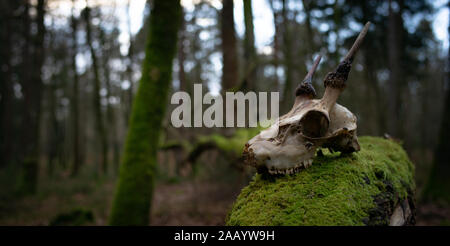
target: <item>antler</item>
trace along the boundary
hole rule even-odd
[[[366,35],[371,24],[370,22],[367,22],[355,41],[351,48],[348,52],[344,60],[353,61],[353,59],[356,53],[359,49]]]
[[[359,49],[366,35],[371,23],[367,22],[355,41],[351,48],[345,57],[340,63],[334,72],[328,73],[324,80],[324,85],[326,88],[325,93],[322,100],[326,101],[326,106],[329,111],[336,101],[342,90],[345,88],[348,75],[351,69],[351,65],[355,55]]]
[[[304,115],[301,120],[304,135],[310,137],[321,137],[325,135],[328,129],[330,121],[329,113],[335,104],[340,94],[345,87],[345,83],[348,77],[348,75],[351,69],[351,64],[355,55],[364,39],[370,25],[369,21],[363,29],[342,62],[338,66],[334,72],[328,73],[324,80],[324,84],[326,88],[323,96],[318,105],[315,109],[311,110]],[[296,103],[301,101],[303,97],[296,97]]]
[[[306,96],[310,98],[315,98],[316,94],[315,90],[312,84],[312,78],[319,64],[321,59],[321,55],[318,55],[315,60],[312,67],[311,68],[308,72],[303,81],[299,85],[296,89],[295,93],[296,97],[302,96]]]

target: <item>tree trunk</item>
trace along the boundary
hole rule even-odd
[[[450,196],[448,191],[450,190],[450,181],[448,175],[450,172],[450,154],[448,150],[450,149],[450,133],[447,128],[450,124],[450,89],[447,89],[445,103],[442,116],[443,116],[440,133],[437,146],[434,155],[434,165],[432,169],[425,193],[425,199],[434,200],[443,200],[448,203],[450,203]]]
[[[23,80],[24,89],[25,113],[23,125],[24,127],[23,151],[24,155],[23,162],[23,174],[19,189],[22,194],[31,194],[36,191],[39,159],[40,122],[41,114],[42,74],[41,70],[44,62],[44,43],[45,27],[44,23],[45,7],[45,0],[37,0],[36,14],[37,33],[31,37],[29,31],[30,26],[28,9],[29,3],[26,1],[25,24],[26,49],[25,54],[30,52],[29,46],[32,46],[32,56],[25,56],[30,58],[31,64],[25,63],[24,72],[30,74],[24,82]]]
[[[287,112],[290,108],[293,103],[293,79],[294,73],[293,75],[295,69],[292,54],[292,44],[290,28],[288,16],[288,8],[286,0],[283,0],[282,14],[283,20],[283,50],[285,69],[285,80],[282,97],[280,112]]]
[[[234,7],[233,0],[224,0],[221,15],[221,26],[222,48],[223,61],[222,78],[222,89],[224,92],[236,87],[238,84],[238,64],[237,55],[236,40],[234,22]]]
[[[252,0],[247,0],[243,1],[244,11],[245,32],[244,39],[244,58],[245,62],[243,78],[243,88],[246,90],[255,90],[256,70],[257,65],[256,56],[255,39],[254,30],[252,8]]]
[[[386,112],[385,114],[386,107],[384,97],[383,99],[382,89],[379,84],[376,74],[376,66],[373,57],[377,55],[380,51],[377,47],[376,42],[374,42],[375,38],[370,37],[371,33],[369,32],[364,44],[361,48],[364,54],[363,60],[364,64],[364,72],[366,80],[367,85],[365,89],[366,91],[366,99],[369,100],[371,99],[371,95],[374,95],[375,102],[373,106],[375,108],[368,109],[365,118],[370,121],[374,123],[374,126],[370,134],[380,136],[386,133],[386,118],[385,120]],[[361,6],[363,18],[363,22],[367,22],[372,18],[370,8],[372,7],[366,2],[361,0]]]
[[[71,55],[73,80],[72,89],[72,98],[71,102],[72,110],[72,139],[73,157],[73,161],[71,173],[71,176],[76,176],[78,173],[81,165],[80,146],[80,136],[79,115],[79,78],[77,70],[77,65],[76,56],[78,52],[77,34],[78,26],[78,20],[74,17],[75,0],[72,0],[72,6],[71,25],[72,31],[71,35],[72,41],[72,46]]]
[[[185,68],[184,63],[186,59],[185,42],[186,37],[185,31],[186,33],[186,22],[184,16],[184,12],[183,10],[181,21],[179,33],[178,49],[177,54],[178,65],[179,69],[178,73],[179,85],[179,89],[182,91],[186,91],[188,90],[188,86],[186,78]]]
[[[1,1],[0,11],[0,39],[2,44],[0,47],[0,66],[3,70],[0,74],[0,130],[1,128],[0,137],[0,147],[1,151],[0,164],[0,168],[10,164],[12,148],[12,138],[13,126],[12,122],[13,116],[12,114],[13,110],[13,82],[11,81],[12,69],[11,59],[12,47],[12,25],[11,14],[15,11],[9,1]]]
[[[113,202],[109,223],[113,225],[148,225],[156,170],[156,156],[158,148],[160,131],[165,111],[171,83],[172,63],[176,50],[177,34],[181,18],[181,8],[179,0],[154,0],[150,17],[149,33],[147,38],[146,55],[143,64],[142,76],[136,96],[135,96],[129,128],[124,150],[119,179],[115,196]]]
[[[405,83],[404,80],[404,75],[402,69],[402,52],[403,48],[402,39],[402,35],[404,31],[402,13],[402,0],[395,1],[399,5],[398,10],[394,10],[392,7],[392,0],[389,0],[389,20],[387,45],[388,49],[388,57],[390,73],[389,80],[389,108],[388,106],[389,114],[389,134],[398,138],[403,138],[404,136],[402,118],[403,120],[402,105],[402,91]]]
[[[120,154],[119,151],[119,145],[117,137],[118,135],[118,131],[115,116],[114,107],[108,102],[112,95],[111,74],[111,70],[109,64],[109,60],[110,54],[108,50],[104,49],[107,45],[106,44],[106,39],[105,35],[104,30],[100,29],[100,42],[103,48],[102,56],[102,63],[106,88],[106,96],[107,100],[106,117],[109,123],[108,132],[111,134],[108,134],[109,138],[109,143],[112,144],[113,150],[113,156],[114,172],[118,171]]]
[[[47,147],[47,173],[49,177],[53,176],[54,172],[54,165],[55,161],[58,156],[58,150],[61,144],[58,140],[59,132],[59,126],[57,116],[57,97],[56,92],[58,88],[58,72],[60,72],[56,69],[52,73],[50,80],[50,82],[46,87],[46,91],[47,95],[44,97],[47,101],[49,114],[48,124],[47,128],[50,129],[47,133],[48,138]],[[55,38],[52,32],[49,36],[50,42],[48,47],[55,47]],[[52,63],[53,67],[58,67],[57,65],[60,61],[57,56],[53,56]],[[53,51],[51,49],[50,53]]]
[[[127,74],[126,72],[129,82],[129,87],[127,91],[126,100],[127,105],[126,106],[125,120],[125,124],[128,125],[130,117],[132,106],[133,99],[134,85],[133,75],[134,71],[133,69],[134,55],[134,42],[131,29],[131,25],[130,8],[131,0],[128,0],[127,9],[127,23],[129,38],[129,45],[127,57],[128,59]]]
[[[108,163],[108,156],[107,154],[108,150],[106,133],[104,124],[103,120],[103,116],[101,108],[101,102],[100,93],[101,85],[99,73],[99,68],[97,56],[94,48],[92,44],[93,40],[90,19],[90,13],[91,9],[87,6],[86,7],[83,13],[86,26],[86,40],[89,47],[90,52],[92,61],[92,65],[94,76],[94,100],[93,102],[96,125],[96,129],[101,146],[101,170],[103,173],[107,173]],[[88,4],[86,0],[86,5]]]
[[[317,52],[316,51],[316,46],[314,42],[314,33],[312,29],[311,18],[311,12],[310,8],[311,0],[302,0],[302,4],[304,9],[305,15],[305,21],[306,31],[308,43],[308,48],[311,53]]]
[[[434,164],[425,192],[425,199],[434,200],[442,200],[450,204],[450,196],[449,192],[450,188],[450,182],[448,175],[450,172],[450,132],[448,128],[450,125],[450,55],[450,48],[448,51],[447,63],[446,80],[447,86],[443,86],[447,89],[442,115],[442,119],[438,141],[438,144],[435,150],[434,157]],[[448,2],[448,7],[450,10],[450,2]],[[450,32],[450,24],[448,29]]]
[[[281,25],[279,22],[279,12],[275,9],[274,4],[274,0],[270,0],[270,6],[273,13],[274,25],[275,30],[273,44],[273,63],[275,72],[274,75],[274,87],[276,91],[280,91],[280,86],[278,73],[279,63],[279,51],[280,47],[279,40],[280,30]]]
[[[192,76],[192,82],[194,83],[198,83],[203,84],[204,80],[202,77],[202,71],[204,71],[204,67],[202,59],[197,56],[198,53],[201,53],[202,49],[201,44],[200,34],[201,32],[201,28],[196,28],[196,29],[193,34],[193,38],[191,48],[192,58],[194,62],[194,66],[191,72]],[[198,17],[201,12],[201,8],[199,4],[198,4],[194,6],[193,16],[190,21],[190,25],[196,25],[198,18]],[[193,86],[189,85],[187,93],[188,92],[191,96],[193,93]]]
[[[29,138],[31,128],[27,126],[30,119],[31,110],[31,97],[29,88],[31,83],[31,74],[29,71],[32,67],[32,63],[31,59],[25,59],[21,64],[21,69],[22,73],[21,78],[21,85],[23,89],[23,97],[24,104],[23,111],[23,115],[21,119],[21,129],[25,129],[21,133],[21,145],[25,150],[20,154],[19,159],[20,162],[23,162],[27,154],[28,146],[33,143],[28,143],[27,139]],[[32,55],[31,50],[32,44],[32,40],[30,31],[31,21],[29,11],[30,13],[30,5],[29,0],[23,0],[24,9],[21,17],[22,25],[22,34],[24,41],[20,56],[25,57],[31,57]]]

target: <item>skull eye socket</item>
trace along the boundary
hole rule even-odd
[[[329,126],[329,122],[327,118],[324,113],[317,111],[309,111],[300,121],[301,126],[302,124],[302,131],[305,136],[314,138],[321,137],[325,135],[327,131]]]

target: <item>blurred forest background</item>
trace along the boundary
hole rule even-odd
[[[169,102],[171,93],[181,90],[193,93],[193,83],[202,83],[204,90],[217,94],[230,90],[255,91],[280,91],[280,114],[290,109],[294,99],[294,92],[318,53],[324,56],[314,79],[314,84],[319,96],[323,93],[322,78],[337,65],[366,21],[373,23],[353,66],[346,89],[338,101],[356,114],[358,121],[358,135],[390,136],[400,140],[416,167],[418,225],[450,225],[450,181],[449,106],[449,60],[448,41],[436,36],[447,31],[450,4],[445,1],[383,0],[360,1],[352,0],[182,0],[181,22],[177,33],[178,41],[174,58],[168,102],[160,102],[166,109],[158,141],[157,164],[150,220],[150,225],[221,225],[240,189],[250,181],[254,170],[243,166],[240,157],[244,142],[257,133],[258,129],[210,128],[175,128],[170,125],[170,114],[175,106]],[[110,211],[134,99],[140,82],[153,4],[153,0],[1,0],[0,72],[0,225],[52,225],[67,224],[106,225]]]

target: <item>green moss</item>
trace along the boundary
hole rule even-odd
[[[254,180],[246,187],[241,192],[227,217],[226,225],[361,225],[368,224],[372,211],[376,211],[378,205],[373,199],[383,194],[394,194],[387,199],[403,199],[407,197],[409,192],[414,191],[414,166],[409,160],[407,155],[400,145],[388,140],[374,137],[360,137],[361,151],[357,153],[342,156],[338,153],[326,153],[321,157],[316,157],[311,167],[295,175],[272,178],[263,178],[260,174],[255,175]],[[383,224],[387,222],[382,219],[376,223]]]
[[[200,144],[208,142],[212,142],[220,149],[226,153],[236,156],[241,156],[244,146],[247,142],[250,139],[256,135],[260,132],[262,128],[258,127],[254,128],[250,128],[240,129],[236,130],[232,137],[226,137],[222,135],[217,134],[213,134],[209,136],[204,136],[199,139],[198,143]]]
[[[128,133],[125,145],[119,178],[110,216],[110,225],[148,225],[149,221],[150,208],[156,171],[156,156],[159,145],[161,123],[165,114],[167,100],[171,82],[172,62],[176,49],[177,33],[181,17],[181,7],[178,0],[154,0],[152,6],[152,11],[150,15],[150,27],[146,49],[146,54],[143,64],[142,78],[133,104]]]

